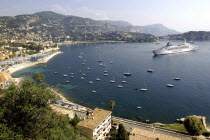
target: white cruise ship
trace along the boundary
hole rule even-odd
[[[168,54],[179,53],[186,52],[194,50],[196,50],[198,47],[193,44],[189,43],[188,44],[185,40],[184,44],[176,45],[172,45],[171,43],[167,43],[167,45],[156,50],[153,50],[153,53],[156,55]]]

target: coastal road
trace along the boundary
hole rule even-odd
[[[126,130],[130,132],[133,128],[137,128],[153,132],[159,133],[170,136],[181,138],[183,140],[192,140],[191,136],[189,135],[184,134],[175,132],[176,131],[171,131],[166,129],[162,129],[157,127],[154,127],[150,124],[143,123],[139,122],[126,119],[112,116],[112,121],[116,123],[121,123],[125,126]]]

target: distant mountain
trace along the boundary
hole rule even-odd
[[[157,36],[161,36],[174,34],[178,34],[180,33],[176,31],[168,28],[164,26],[161,24],[155,24],[143,26],[134,26],[128,22],[124,21],[114,21],[108,20],[104,20],[100,22],[105,23],[111,24],[115,26],[118,26],[114,29],[119,31],[119,30],[127,32],[137,32],[151,34]]]
[[[164,26],[161,24],[151,24],[153,25],[141,26],[136,26],[134,27],[137,32],[146,33],[152,34],[156,36],[161,36],[174,34],[178,34],[179,32],[176,31],[168,28]]]
[[[124,21],[119,21],[105,20],[99,20],[103,23],[106,23],[119,26],[132,26],[132,24],[128,22]]]
[[[197,41],[210,40],[210,31],[189,31],[191,32],[187,32],[182,34],[168,35],[167,38],[171,40],[183,40],[185,39],[189,41],[189,40],[193,41]]]
[[[64,15],[49,11],[39,12],[34,14],[22,15],[7,17],[0,17],[0,39],[9,39],[7,40],[16,39],[14,40],[21,39],[25,39],[37,41],[52,41],[56,42],[73,41],[90,41],[107,40],[115,41],[138,42],[149,42],[154,41],[157,39],[154,35],[134,32],[130,32],[132,26],[121,26],[114,24],[106,23],[88,18],[84,18],[75,16]]]

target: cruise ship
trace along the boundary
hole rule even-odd
[[[176,45],[172,45],[172,44],[168,42],[167,45],[156,50],[153,50],[153,53],[156,55],[170,54],[179,53],[191,51],[196,50],[198,47],[193,44],[185,42],[187,41],[185,40],[184,44]]]

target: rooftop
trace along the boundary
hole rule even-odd
[[[134,128],[130,133],[132,134],[129,136],[130,140],[156,140],[158,138],[160,140],[182,140],[179,138],[175,137],[162,134],[154,132],[144,130],[136,128]]]
[[[93,110],[93,115],[90,116],[86,119],[82,121],[80,121],[78,125],[81,126],[88,128],[93,130],[94,129],[102,123],[112,112],[107,110],[96,108]]]

